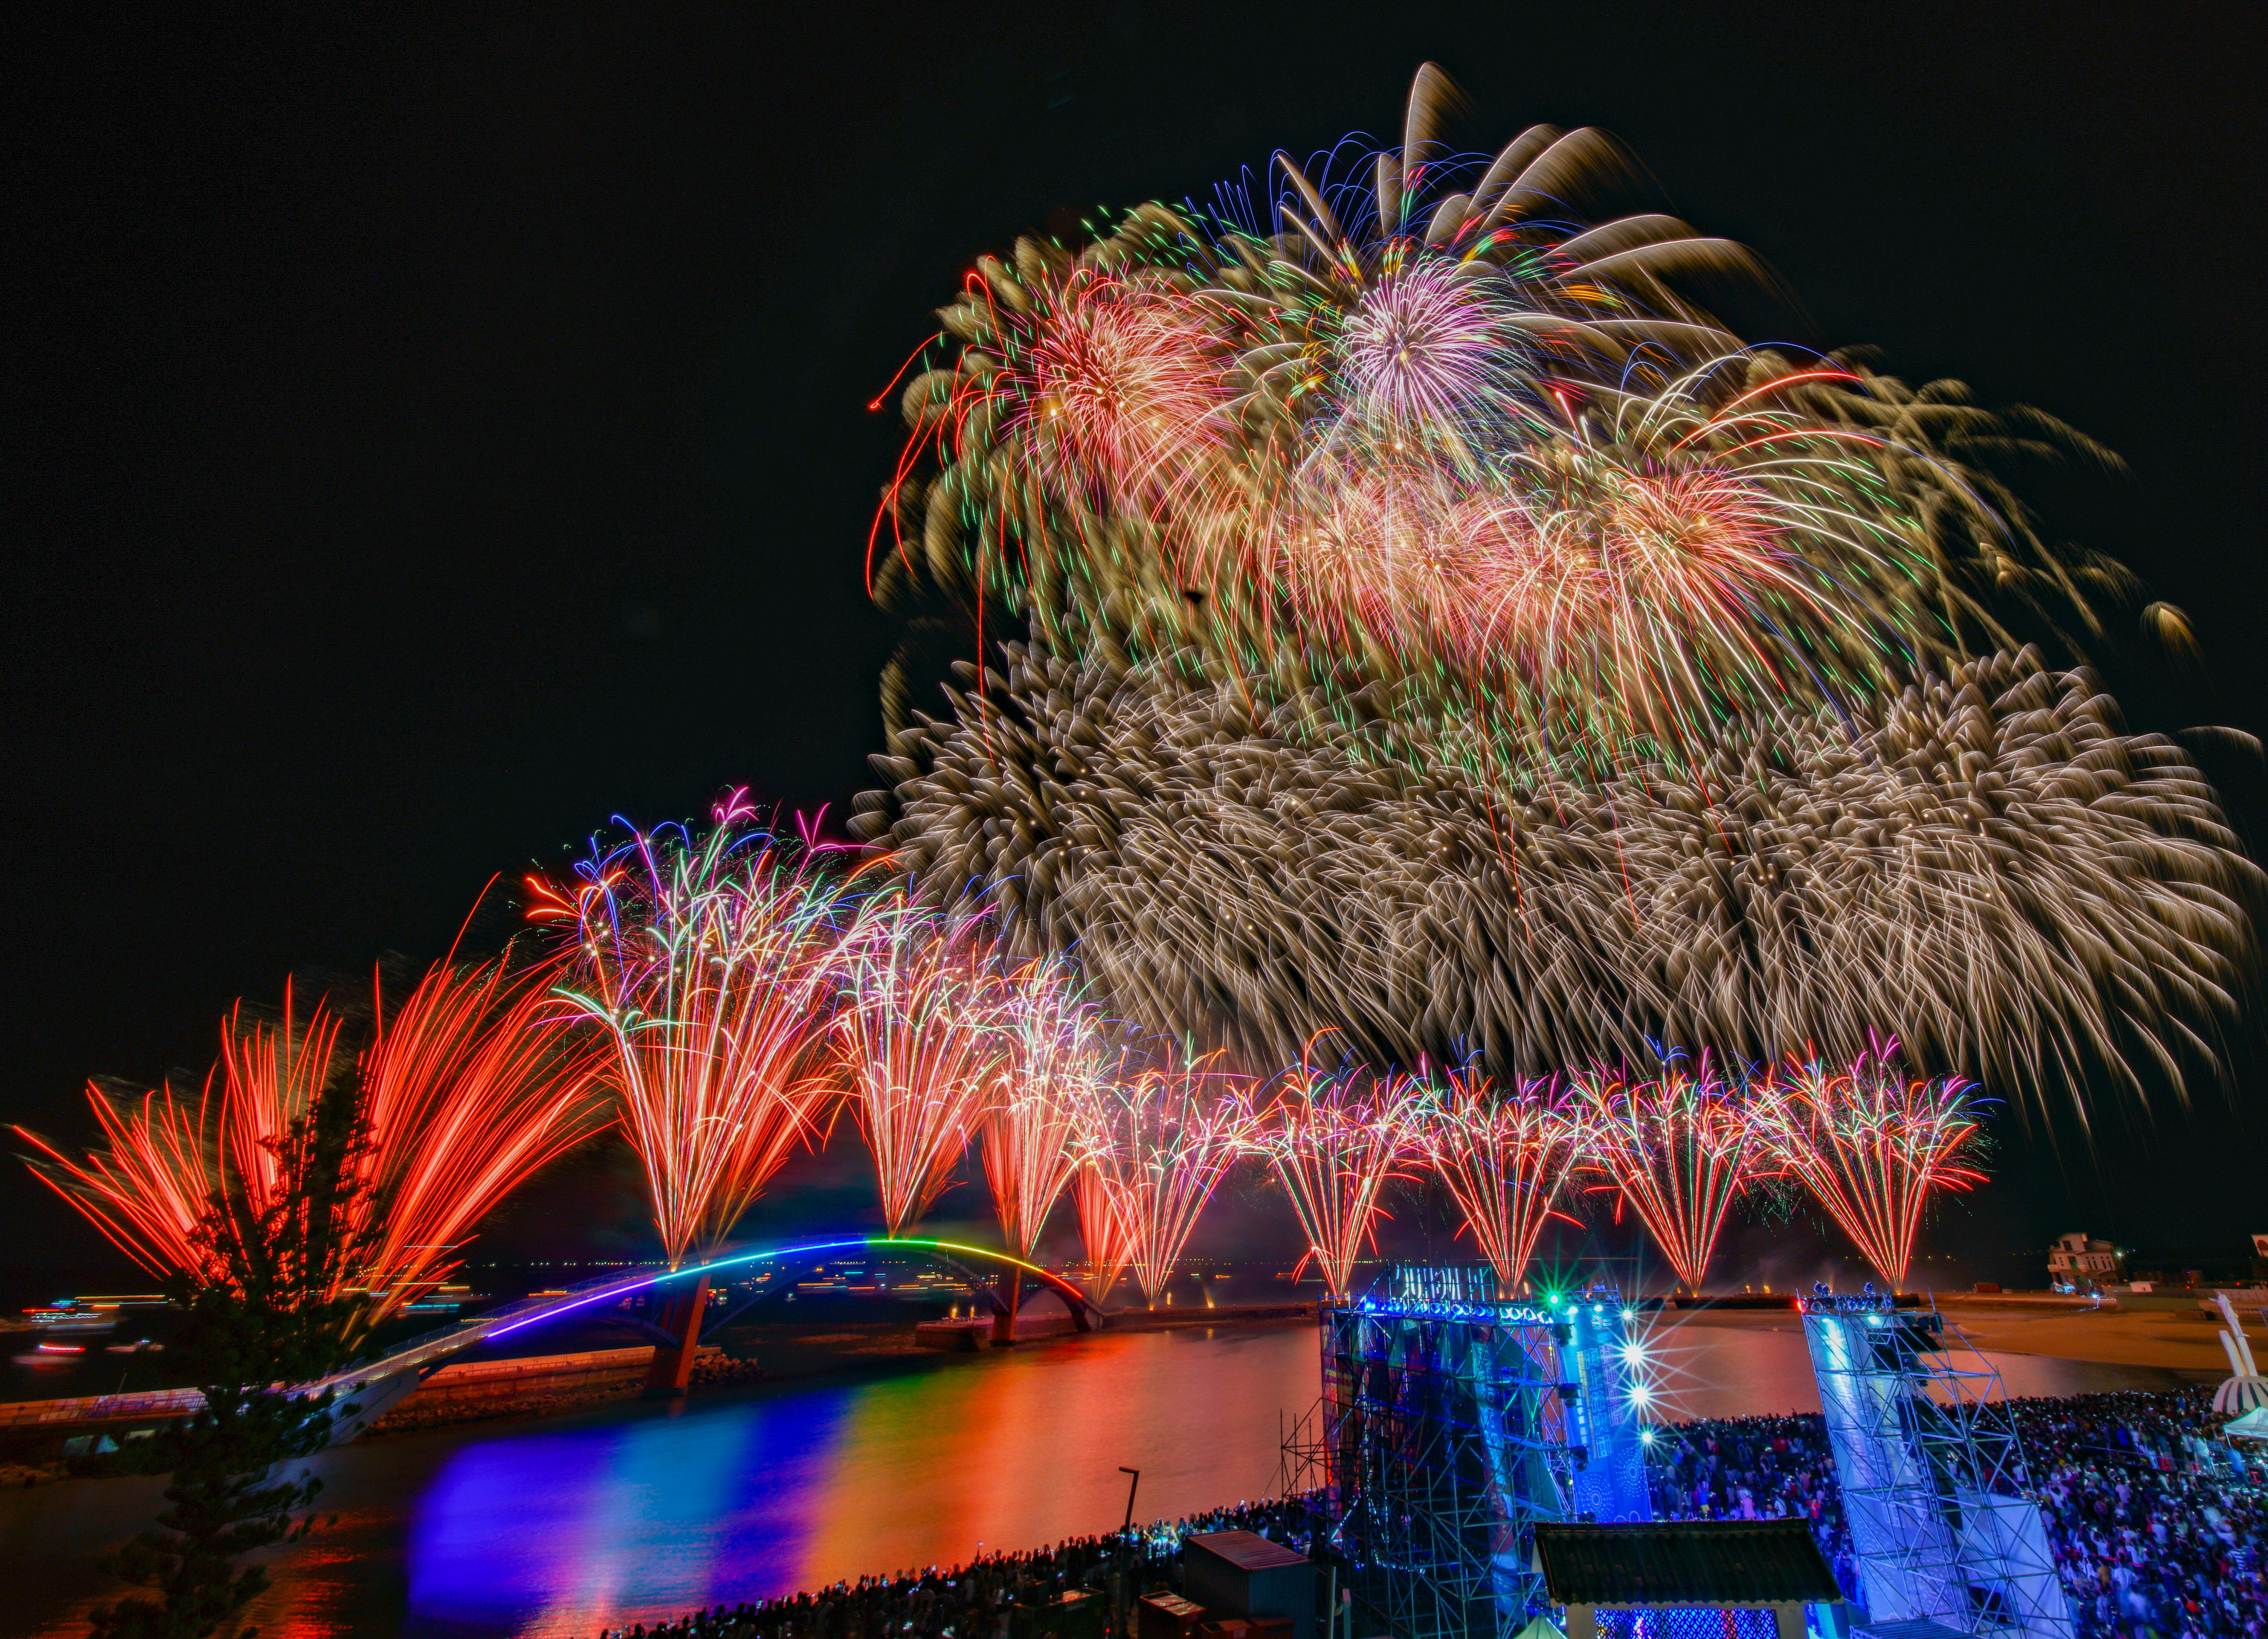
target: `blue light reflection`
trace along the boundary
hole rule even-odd
[[[823,1488],[853,1392],[832,1388],[700,1409],[681,1416],[612,1422],[488,1441],[453,1458],[424,1496],[411,1530],[409,1606],[414,1619],[525,1628],[571,1622],[586,1633],[608,1623],[621,1599],[648,1611],[655,1602],[680,1610],[797,1591],[810,1531],[809,1496]]]

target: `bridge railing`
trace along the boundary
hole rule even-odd
[[[188,1415],[202,1407],[202,1396],[196,1389],[172,1389],[33,1401],[0,1405],[0,1429],[32,1427],[51,1423],[85,1422],[164,1415]]]
[[[306,1393],[343,1392],[399,1377],[521,1325],[577,1308],[595,1308],[675,1277],[651,1265],[523,1298],[417,1336],[306,1386]],[[160,1415],[188,1415],[202,1407],[202,1395],[193,1387],[0,1405],[0,1429],[59,1422],[109,1421]],[[952,1265],[948,1253],[1000,1258],[993,1249],[927,1239],[858,1236],[738,1253],[674,1272],[681,1276],[787,1258],[863,1247],[873,1250],[892,1246],[919,1252]],[[1078,1305],[1093,1305],[1064,1278],[1035,1265],[1022,1266]]]
[[[344,1392],[360,1385],[389,1378],[469,1348],[500,1328],[519,1321],[536,1319],[556,1310],[603,1305],[614,1287],[627,1293],[651,1285],[652,1274],[646,1270],[597,1277],[556,1291],[534,1294],[416,1336],[307,1386],[306,1393]],[[0,1430],[67,1422],[116,1421],[161,1415],[188,1416],[203,1408],[203,1397],[196,1388],[185,1387],[0,1404]]]
[[[313,1392],[388,1378],[474,1345],[483,1338],[518,1321],[535,1319],[555,1311],[602,1305],[615,1288],[623,1296],[651,1286],[654,1277],[649,1269],[597,1277],[556,1291],[531,1294],[468,1319],[462,1319],[394,1346],[386,1355],[353,1364],[313,1385]]]

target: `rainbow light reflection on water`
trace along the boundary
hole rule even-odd
[[[575,1635],[917,1564],[953,1564],[996,1547],[1023,1547],[1115,1527],[1127,1502],[1122,1464],[1143,1468],[1139,1514],[1170,1517],[1269,1492],[1276,1477],[1279,1419],[1305,1410],[1318,1389],[1313,1327],[1102,1334],[887,1379],[757,1393],[667,1415],[617,1413],[465,1446],[432,1475],[408,1525],[409,1631]]]

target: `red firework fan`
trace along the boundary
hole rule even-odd
[[[1522,1083],[1513,1096],[1496,1097],[1488,1077],[1469,1070],[1449,1074],[1445,1098],[1425,1111],[1420,1127],[1422,1150],[1429,1165],[1458,1204],[1467,1231],[1494,1269],[1500,1299],[1515,1297],[1538,1238],[1572,1172],[1589,1149],[1589,1124],[1580,1104],[1558,1092],[1553,1080]]]
[[[887,925],[858,952],[849,970],[850,999],[837,1020],[837,1048],[860,1124],[874,1158],[887,1233],[895,1237],[915,1224],[952,1180],[968,1143],[995,1111],[1009,1054],[1006,989],[988,945],[927,914],[897,904],[886,919]]]
[[[1758,1103],[1764,1146],[1774,1164],[1798,1179],[1895,1291],[1904,1286],[1923,1212],[1934,1194],[1972,1188],[1984,1175],[1966,1163],[1979,1130],[1974,1086],[1957,1077],[1912,1078],[1899,1071],[1894,1038],[1839,1070],[1793,1058]]]
[[[1332,1295],[1349,1292],[1352,1270],[1380,1214],[1379,1194],[1415,1148],[1414,1116],[1422,1084],[1397,1076],[1374,1081],[1364,1076],[1318,1071],[1305,1066],[1286,1075],[1278,1097],[1252,1124],[1251,1145],[1266,1158],[1289,1196],[1308,1240],[1308,1254],[1322,1269]]]
[[[1097,1172],[1113,1194],[1130,1264],[1146,1303],[1154,1306],[1207,1201],[1247,1147],[1251,1120],[1248,1084],[1217,1069],[1217,1057],[1210,1055],[1190,1063],[1174,1057],[1162,1069],[1145,1070],[1105,1091],[1101,1100],[1103,1121],[1097,1143],[1108,1145],[1112,1158]]]
[[[455,1268],[474,1224],[528,1174],[607,1124],[595,1055],[550,1000],[551,964],[517,967],[502,956],[482,963],[436,963],[389,1017],[380,989],[369,1041],[350,1067],[369,1140],[361,1153],[364,1185],[350,1228],[371,1238],[370,1261],[344,1276],[365,1297],[359,1324],[373,1325],[430,1290]],[[350,1069],[340,1051],[346,1020],[324,1003],[300,1022],[288,983],[281,1018],[272,1023],[247,1018],[240,1003],[224,1025],[220,1058],[194,1106],[164,1086],[125,1107],[91,1085],[88,1095],[109,1146],[76,1160],[18,1128],[43,1152],[34,1169],[120,1247],[152,1273],[216,1274],[196,1231],[216,1202],[228,1202],[243,1221],[255,1221],[275,1201],[285,1136]]]
[[[1697,1291],[1733,1202],[1752,1180],[1760,1155],[1758,1131],[1751,1113],[1738,1092],[1716,1075],[1705,1051],[1690,1069],[1679,1054],[1668,1056],[1655,1077],[1642,1081],[1600,1069],[1573,1076],[1570,1084],[1588,1119],[1591,1163],[1639,1217],[1686,1289]]]
[[[1090,1296],[1100,1307],[1130,1265],[1135,1250],[1134,1240],[1121,1205],[1125,1186],[1116,1175],[1113,1158],[1097,1154],[1082,1161],[1070,1184],[1087,1267]]]
[[[1079,1130],[1091,1124],[1105,1055],[1100,1011],[1079,997],[1071,968],[1059,959],[1027,964],[1009,974],[1005,983],[1001,1021],[1005,1055],[995,1103],[982,1124],[983,1163],[1008,1249],[1028,1261],[1051,1211],[1078,1168]]]

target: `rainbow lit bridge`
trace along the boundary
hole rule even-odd
[[[308,1386],[310,1393],[331,1391],[354,1402],[354,1414],[335,1424],[334,1444],[350,1442],[409,1395],[445,1363],[467,1350],[578,1312],[606,1310],[627,1297],[677,1283],[759,1265],[779,1265],[762,1290],[718,1319],[719,1327],[814,1264],[844,1252],[911,1253],[948,1273],[997,1317],[1007,1313],[1006,1304],[970,1263],[995,1265],[1019,1275],[1063,1300],[1078,1332],[1092,1332],[1103,1318],[1099,1306],[1061,1275],[996,1249],[925,1238],[874,1236],[837,1238],[740,1253],[673,1270],[644,1270],[605,1276],[559,1291],[530,1296],[409,1341],[377,1359],[363,1362]],[[59,1432],[113,1432],[195,1415],[204,1403],[198,1390],[186,1388],[33,1402],[0,1408],[0,1434],[31,1425]]]

